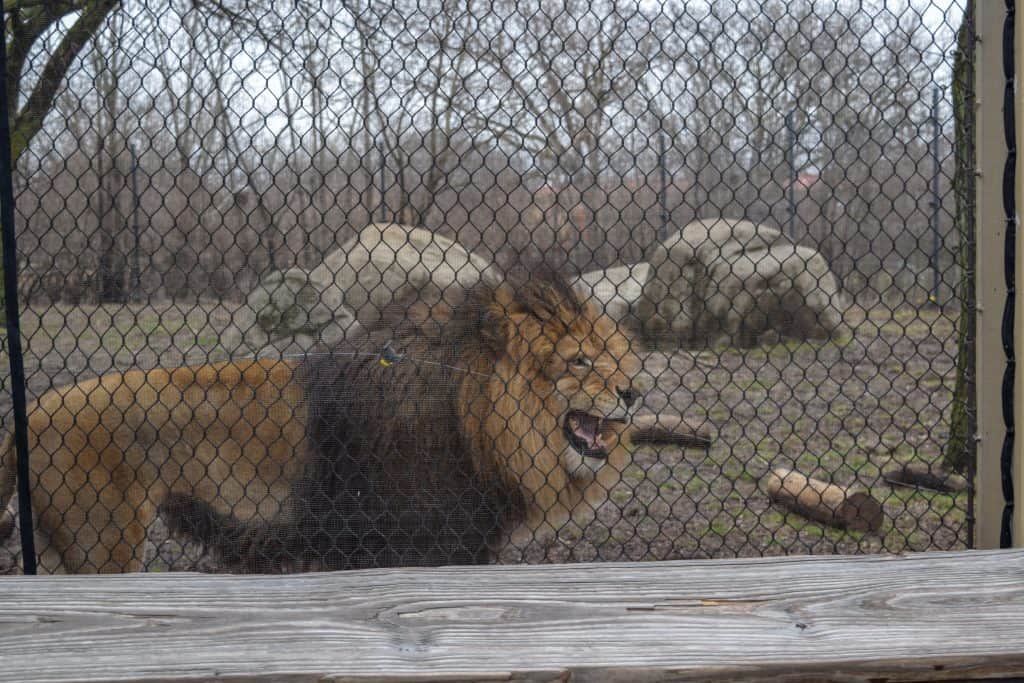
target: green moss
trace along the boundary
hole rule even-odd
[[[825,529],[817,524],[807,523],[801,529],[801,534],[815,538],[821,538],[825,536]]]
[[[631,491],[621,490],[614,490],[611,494],[611,498],[614,502],[619,503],[624,503],[632,499],[633,495]]]
[[[736,525],[734,520],[716,518],[711,521],[710,527],[712,532],[718,536],[723,537],[735,529]]]

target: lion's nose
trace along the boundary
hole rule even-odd
[[[631,388],[624,389],[618,388],[616,390],[621,399],[626,405],[627,408],[632,407],[639,397],[639,393]]]

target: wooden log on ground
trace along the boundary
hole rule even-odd
[[[843,682],[990,680],[1024,675],[1024,549],[900,556],[790,557],[659,562],[373,570],[287,576],[235,576],[174,573],[90,576],[0,577],[0,680],[21,683],[107,681],[291,681],[620,681]]]
[[[837,528],[876,532],[881,529],[883,518],[882,505],[866,492],[849,492],[846,488],[811,478],[792,470],[780,467],[772,470],[764,479],[764,486],[773,501],[811,519]]]
[[[944,470],[937,466],[933,466],[923,462],[913,462],[904,464],[883,473],[884,480],[895,486],[922,488],[945,493],[959,493],[967,490],[967,480],[962,476]]]
[[[649,444],[654,445],[674,445],[682,447],[708,447],[711,442],[710,430],[706,427],[695,427],[680,415],[656,415],[652,414],[636,416],[632,422],[632,427],[629,432],[630,441],[637,445]]]

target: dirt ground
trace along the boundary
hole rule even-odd
[[[956,315],[936,309],[854,309],[845,316],[851,333],[827,344],[781,341],[750,349],[710,348],[699,352],[665,349],[641,353],[654,388],[646,395],[644,412],[683,414],[698,422],[704,419],[716,435],[711,449],[638,448],[634,463],[587,528],[565,528],[558,537],[523,549],[506,548],[500,555],[501,562],[533,562],[671,559],[819,553],[866,553],[958,549],[967,546],[967,495],[892,487],[882,476],[892,465],[918,461],[937,465],[948,433],[955,373]],[[231,308],[221,303],[175,304],[160,306],[55,306],[24,313],[22,331],[28,342],[25,361],[30,400],[50,388],[117,369],[198,363],[215,358],[218,335],[230,320]],[[884,505],[885,520],[880,533],[841,531],[812,522],[769,502],[762,480],[767,470],[779,466],[870,493]],[[182,548],[159,523],[149,532],[148,570],[218,569],[195,548]],[[16,533],[0,549],[0,573],[17,572],[20,561]],[[5,346],[0,407],[5,427],[10,424],[10,396]]]

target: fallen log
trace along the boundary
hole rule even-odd
[[[654,445],[674,445],[682,447],[708,447],[711,442],[710,430],[706,427],[695,427],[684,418],[677,415],[660,415],[652,414],[638,416],[633,419],[631,428],[628,433],[630,441],[634,444],[639,445],[647,444]]]
[[[967,479],[957,474],[951,473],[923,462],[914,462],[901,465],[893,469],[887,470],[882,474],[885,481],[895,486],[926,489],[946,493],[959,493],[967,490]]]
[[[880,531],[883,519],[883,508],[868,492],[850,492],[844,487],[808,477],[795,471],[780,467],[772,470],[764,479],[764,486],[773,501],[811,519],[834,527],[859,531]]]

